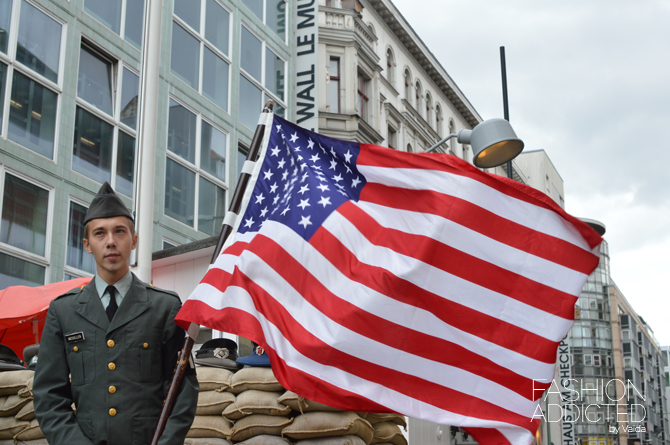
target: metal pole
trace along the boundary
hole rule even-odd
[[[158,109],[158,100],[160,79],[159,75],[161,43],[162,0],[148,0],[147,6],[142,56],[140,100],[141,108],[139,126],[138,162],[139,168],[137,177],[136,200],[136,219],[138,238],[136,275],[144,282],[151,283],[151,267],[153,240],[153,224],[156,144]]]
[[[508,96],[507,87],[506,65],[505,54],[505,47],[501,45],[500,50],[501,67],[502,81],[503,102],[504,112],[504,119],[509,122]],[[507,162],[507,175],[509,179],[513,178],[512,166],[512,162],[511,160]]]

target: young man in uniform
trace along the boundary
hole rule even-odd
[[[150,443],[184,338],[184,331],[174,324],[174,318],[181,306],[180,298],[174,293],[158,289],[141,281],[130,272],[129,257],[137,242],[132,215],[106,182],[93,200],[85,218],[84,248],[95,258],[97,274],[89,284],[60,296],[50,304],[40,344],[40,354],[34,381],[34,402],[37,419],[48,442],[53,445],[122,445]],[[195,415],[199,385],[193,368],[186,370],[175,405],[159,444],[182,445]]]

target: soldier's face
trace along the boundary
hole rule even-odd
[[[128,261],[132,250],[137,246],[137,235],[133,233],[132,226],[130,220],[122,215],[117,217],[93,219],[88,224],[88,237],[83,239],[85,250],[93,255],[96,262],[98,275],[109,284],[113,284],[125,275],[129,269]]]

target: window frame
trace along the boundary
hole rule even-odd
[[[142,40],[139,48],[138,48],[126,38],[125,29],[126,31],[127,6],[128,0],[119,0],[122,2],[120,14],[121,18],[119,26],[119,33],[117,33],[88,12],[85,7],[86,0],[83,0],[81,9],[83,13],[91,19],[118,36],[137,50],[141,52],[144,46],[144,27],[147,11],[147,5],[150,0],[143,0],[144,5],[143,8],[143,14],[141,19],[142,27],[140,34]]]
[[[68,198],[68,205],[67,209],[68,221],[68,226],[66,232],[65,246],[66,248],[64,266],[63,272],[65,281],[65,275],[69,275],[73,277],[90,277],[94,276],[94,274],[67,264],[67,249],[69,245],[70,239],[70,222],[71,222],[69,218],[73,204],[76,204],[86,208],[87,210],[90,206],[90,203],[86,203],[86,202],[71,195]]]
[[[288,95],[285,88],[285,98],[281,99],[266,86],[267,81],[266,77],[267,63],[267,51],[269,50],[284,63],[284,75],[287,80],[287,60],[280,55],[278,50],[271,45],[261,36],[257,33],[247,24],[243,21],[240,27],[240,43],[241,41],[242,27],[249,32],[261,42],[261,79],[257,80],[240,65],[239,68],[239,75],[242,76],[254,86],[261,90],[261,95],[262,103],[258,104],[259,115],[267,98],[273,99],[275,103],[275,115],[277,110],[277,106],[281,107],[284,111],[284,116],[288,111]],[[238,103],[238,121],[248,128],[246,124],[239,119],[240,114],[239,100]],[[239,87],[238,96],[241,90]],[[284,86],[289,86],[286,82]],[[256,130],[254,126],[251,130]]]
[[[386,50],[386,67],[387,71],[386,79],[393,87],[395,82],[395,56],[393,50],[389,45]]]
[[[394,127],[387,123],[387,142],[388,148],[390,148],[396,150],[398,149],[397,143],[398,139],[398,132]]]
[[[370,113],[370,95],[369,91],[371,79],[362,71],[360,69],[357,74],[357,95],[358,115],[364,122],[370,123],[371,118]],[[363,89],[360,87],[363,86]]]
[[[4,208],[4,196],[6,176],[8,174],[28,183],[44,190],[48,192],[47,203],[47,218],[45,226],[45,240],[44,255],[42,256],[8,244],[4,243],[0,241],[0,253],[17,258],[21,260],[44,268],[44,282],[42,285],[50,283],[50,275],[51,261],[50,263],[53,228],[54,199],[55,191],[54,187],[35,179],[21,173],[4,165],[0,164],[0,226],[2,222],[1,216]]]
[[[194,224],[191,226],[167,214],[164,199],[161,204],[164,216],[174,222],[197,232],[207,235],[206,233],[199,230],[199,213],[200,177],[223,189],[226,202],[229,200],[228,192],[231,172],[230,141],[230,133],[207,118],[202,114],[173,95],[169,95],[167,104],[166,131],[165,138],[166,164],[163,171],[165,176],[162,186],[166,186],[167,176],[167,159],[171,160],[195,175],[193,196],[194,202],[193,213],[194,211]],[[193,164],[178,154],[173,152],[166,146],[169,138],[169,124],[170,100],[174,100],[178,104],[196,116],[195,156]],[[226,179],[222,180],[216,177],[202,168],[201,163],[202,137],[202,125],[203,121],[225,135],[226,141],[226,166],[224,170]],[[225,211],[221,219],[225,216]]]
[[[133,171],[133,186],[132,197],[124,193],[118,192],[134,201],[135,197],[138,165],[138,130],[131,127],[121,121],[123,82],[123,72],[124,68],[138,77],[138,113],[136,118],[139,123],[141,105],[139,105],[141,81],[140,74],[132,67],[124,62],[102,51],[87,40],[83,38],[79,46],[80,51],[84,47],[99,57],[112,63],[112,97],[112,115],[108,114],[94,105],[79,97],[78,90],[75,94],[73,136],[73,149],[70,161],[70,169],[73,173],[95,182],[100,183],[99,181],[78,171],[74,170],[74,130],[76,126],[76,115],[78,107],[113,127],[112,148],[110,167],[110,183],[113,189],[117,190],[116,176],[119,142],[119,134],[121,130],[135,139],[135,151]],[[77,68],[77,75],[79,74],[80,64]]]
[[[415,109],[420,116],[422,116],[421,105],[421,103],[423,95],[423,91],[421,83],[419,79],[416,79],[414,87],[415,101]]]
[[[68,23],[33,1],[27,0],[12,0],[10,18],[10,28],[7,39],[8,45],[6,53],[0,51],[0,62],[7,65],[5,83],[5,96],[2,105],[2,123],[0,131],[0,135],[5,141],[10,142],[57,165],[59,145],[62,97],[66,47],[66,38],[68,31]],[[9,138],[9,114],[11,110],[11,95],[15,70],[34,82],[56,94],[54,129],[54,142],[52,158],[50,158]],[[16,60],[21,5],[25,2],[56,22],[61,26],[58,72],[58,77],[56,83]]]
[[[432,97],[428,91],[426,91],[425,96],[425,119],[429,126],[430,127],[432,128],[431,112],[432,106]]]
[[[442,108],[439,103],[435,103],[435,129],[439,137],[443,137],[444,136],[443,131],[443,127],[442,123],[444,120],[442,110]]]
[[[200,32],[194,29],[183,19],[176,14],[174,10],[174,1],[172,11],[172,22],[176,24],[198,41],[199,48],[198,73],[198,88],[194,88],[183,80],[176,74],[172,71],[171,62],[169,70],[171,75],[180,82],[197,92],[197,93],[227,114],[231,115],[231,82],[233,74],[233,68],[232,51],[234,34],[233,33],[234,24],[233,19],[233,11],[219,0],[213,0],[229,14],[228,21],[228,43],[227,54],[223,52],[212,43],[207,40],[205,36],[206,20],[206,6],[207,0],[200,0],[200,11],[199,24]],[[226,109],[222,109],[218,104],[204,94],[203,89],[204,63],[205,47],[211,51],[218,57],[228,64],[228,74],[227,97]],[[171,31],[170,48],[170,54],[172,58],[172,40],[174,37]]]
[[[340,57],[331,55],[329,58],[329,82],[337,82],[336,98],[337,102],[337,107],[335,111],[333,111],[332,106],[333,105],[332,84],[329,87],[329,104],[331,113],[341,113],[341,70]],[[337,65],[337,76],[333,76],[330,68],[330,64],[334,61]]]
[[[284,34],[283,38],[273,29],[269,26],[267,21],[268,7],[268,2],[274,0],[262,0],[263,17],[258,17],[254,11],[245,4],[244,0],[240,0],[240,4],[245,7],[247,11],[251,12],[251,16],[255,17],[261,21],[270,31],[272,31],[277,38],[284,43],[288,43],[287,42],[289,31],[288,23],[289,15],[285,9],[284,13],[285,15]],[[282,4],[284,2],[285,8],[288,7],[288,0],[281,0]]]

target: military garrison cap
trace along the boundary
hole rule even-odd
[[[134,222],[133,218],[128,210],[121,200],[116,194],[108,182],[105,182],[100,189],[92,201],[84,219],[84,226],[91,220],[101,218],[108,218],[120,216],[125,216]]]
[[[233,340],[225,338],[219,338],[217,339],[212,339],[204,343],[200,349],[196,353],[195,363],[200,365],[223,368],[235,371],[243,366],[236,363],[238,357],[237,350],[237,343]]]
[[[12,349],[5,345],[0,344],[0,371],[19,370],[26,369],[23,365],[23,363]]]

